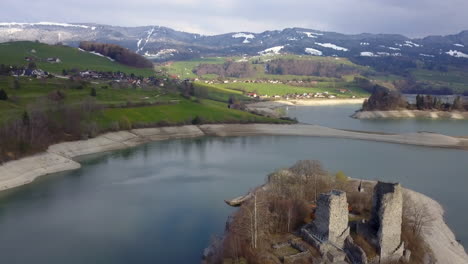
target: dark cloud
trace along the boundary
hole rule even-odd
[[[126,26],[151,25],[162,25],[181,30],[210,34],[238,31],[249,31],[258,32],[266,30],[298,26],[315,29],[348,33],[398,33],[414,37],[436,34],[452,34],[468,28],[465,12],[468,8],[468,1],[464,0],[304,0],[291,1],[261,0],[147,0],[127,0],[123,1],[107,0],[39,0],[35,1],[23,0],[2,0],[0,15],[2,22],[33,22],[42,21],[65,22],[90,22]]]

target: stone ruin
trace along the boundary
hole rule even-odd
[[[318,200],[315,220],[301,229],[301,233],[304,239],[315,247],[319,249],[326,263],[341,263],[346,258],[353,263],[368,263],[366,255],[362,249],[354,243],[350,235],[350,231],[348,215],[348,205],[346,195],[343,191],[334,190],[328,193],[321,194]],[[403,204],[402,188],[400,184],[378,182],[374,188],[370,222],[357,224],[356,232],[364,236],[377,250],[380,257],[377,261],[380,262],[400,260],[404,254],[404,244],[401,239]]]
[[[403,201],[402,188],[400,184],[378,182],[374,188],[372,204],[371,217],[369,223],[369,227],[371,228],[372,234],[376,234],[374,241],[379,252],[381,261],[386,260],[398,260],[403,256],[404,244],[401,239],[403,210]]]
[[[339,261],[343,261],[346,257],[343,249],[346,238],[350,235],[350,231],[348,215],[348,205],[346,195],[343,191],[334,190],[328,193],[320,194],[317,204],[316,217],[314,221],[310,224],[305,226],[302,230],[302,234],[304,239],[319,249],[322,255],[332,262]]]
[[[346,192],[334,190],[328,193],[321,194],[319,198],[316,213],[316,219],[313,223],[312,229],[314,234],[316,234],[324,240],[334,244],[336,246],[342,248],[346,238],[349,234],[348,217],[348,206]]]

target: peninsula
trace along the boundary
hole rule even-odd
[[[422,194],[403,188],[400,184],[359,180],[349,178],[342,172],[332,175],[324,169],[320,162],[311,160],[298,161],[292,168],[276,171],[268,176],[267,183],[246,195],[239,208],[229,219],[223,237],[216,240],[204,251],[204,263],[390,263],[438,263],[459,264],[468,262],[468,255],[443,220],[443,210],[437,202]]]

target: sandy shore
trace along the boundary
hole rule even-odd
[[[220,124],[216,125],[188,126],[138,129],[104,134],[95,138],[87,140],[61,143],[50,146],[46,152],[30,157],[8,162],[0,166],[0,191],[23,185],[31,182],[38,177],[57,172],[77,169],[81,165],[71,159],[79,156],[127,148],[153,141],[182,138],[188,138],[206,136],[255,136],[260,135],[326,137],[384,142],[431,147],[439,147],[468,150],[468,139],[429,133],[389,134],[376,134],[364,132],[347,131],[312,125],[299,124],[293,125],[251,124],[239,125],[235,124],[227,125]]]
[[[417,118],[440,119],[447,119],[464,120],[468,120],[468,112],[461,112],[453,111],[455,112],[435,111],[431,111],[409,110],[393,110],[391,111],[367,111],[357,112],[351,117],[359,119],[388,119],[411,118]]]

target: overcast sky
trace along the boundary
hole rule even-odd
[[[468,29],[468,0],[295,0],[147,0],[0,0],[0,22],[91,22],[114,25],[127,26],[158,25],[165,26],[180,30],[205,34],[214,34],[241,31],[259,32],[290,27],[300,27],[345,33],[398,33],[413,37],[442,34],[453,34]]]

